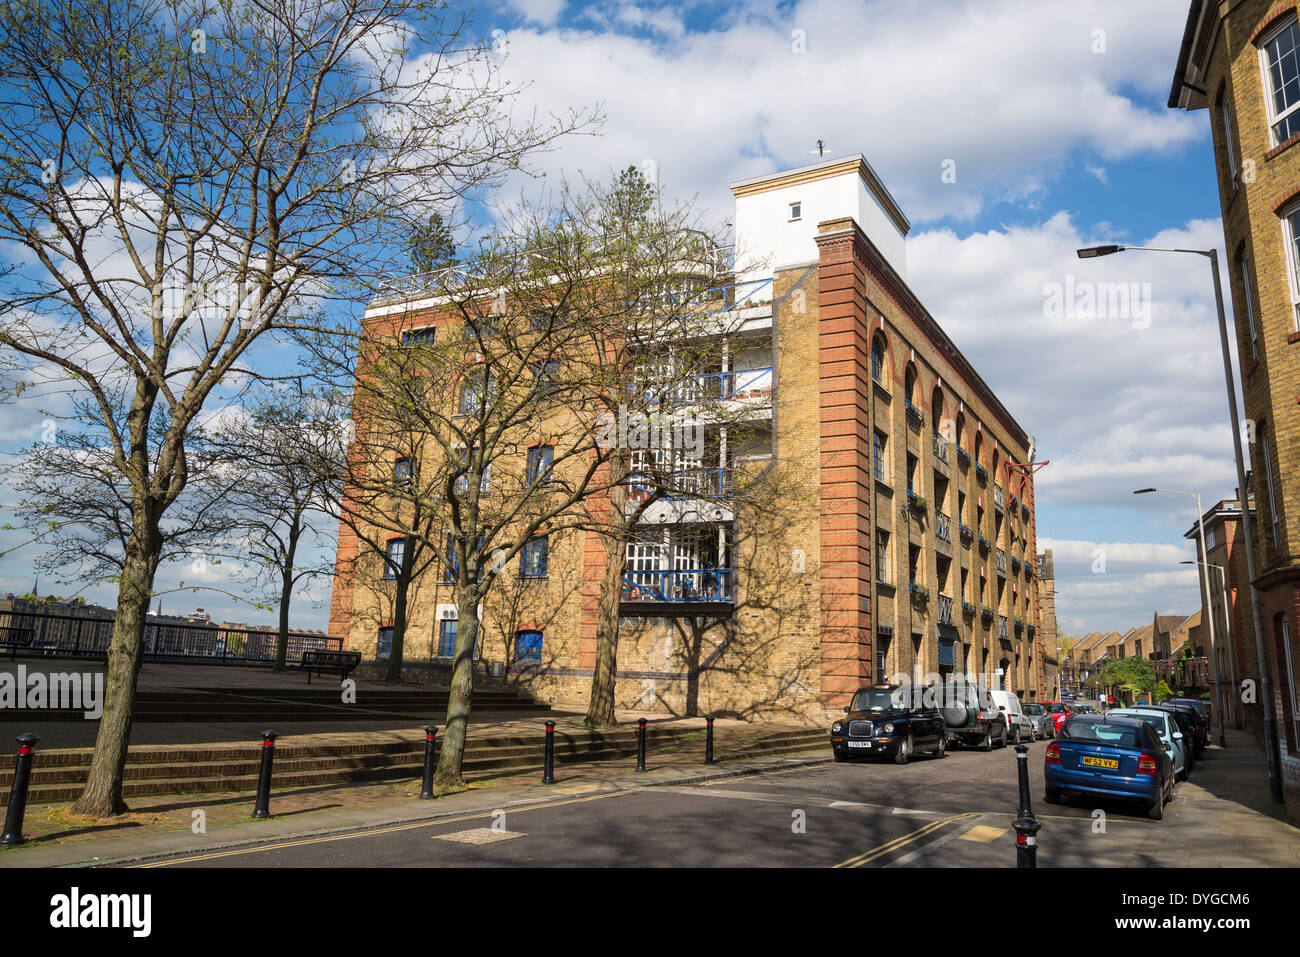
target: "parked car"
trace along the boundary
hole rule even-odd
[[[934,758],[944,758],[947,741],[944,719],[935,705],[934,696],[919,686],[878,685],[858,690],[845,710],[845,718],[832,724],[830,738],[835,760],[841,762],[857,757],[892,757],[896,764],[907,764],[914,752],[928,750]]]
[[[1059,804],[1065,791],[1140,802],[1146,806],[1148,816],[1155,821],[1163,819],[1165,805],[1173,796],[1173,764],[1152,724],[1137,718],[1075,715],[1065,722],[1056,739],[1046,747],[1044,769],[1047,804]]]
[[[1099,712],[1092,705],[1080,703],[1070,705],[1070,709],[1073,713],[1080,714],[1098,714]]]
[[[940,698],[938,703],[945,725],[949,745],[977,745],[990,752],[994,746],[1006,746],[1009,729],[1006,717],[993,700],[989,691],[983,684],[952,681],[934,689]]]
[[[1031,721],[1033,728],[1031,741],[1040,738],[1052,738],[1055,733],[1055,724],[1051,716],[1041,702],[1030,702],[1023,705],[1024,711]]]
[[[1190,772],[1190,753],[1193,741],[1181,731],[1172,713],[1151,708],[1129,708],[1115,709],[1108,713],[1107,718],[1124,717],[1131,717],[1147,721],[1153,724],[1161,739],[1162,744],[1170,755],[1173,765],[1175,781],[1185,780]]]
[[[1010,743],[1019,744],[1024,737],[1033,740],[1033,723],[1024,712],[1021,703],[1015,694],[1002,690],[991,690],[989,694],[993,701],[1006,718],[1007,732]]]
[[[1192,705],[1173,704],[1169,702],[1163,702],[1152,707],[1161,710],[1172,710],[1184,715],[1187,721],[1191,722],[1193,735],[1193,755],[1198,760],[1202,758],[1205,749],[1209,742],[1209,724],[1200,709]]]
[[[1053,730],[1054,734],[1058,734],[1062,725],[1073,713],[1065,703],[1057,701],[1042,702],[1044,708],[1047,710],[1053,721]]]

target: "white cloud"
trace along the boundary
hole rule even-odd
[[[971,217],[995,200],[1033,201],[1060,171],[1082,154],[1112,161],[1183,146],[1202,134],[1203,118],[1139,103],[1134,95],[1157,96],[1172,72],[1187,2],[1032,4],[1002,0],[974,4],[945,0],[928,3],[874,2],[852,5],[824,0],[807,0],[791,8],[741,7],[707,30],[665,39],[679,21],[673,11],[632,4],[584,21],[601,29],[512,30],[505,70],[514,79],[533,83],[528,99],[552,110],[601,101],[608,119],[602,138],[572,140],[537,163],[551,174],[581,168],[595,175],[653,158],[669,188],[680,196],[696,193],[720,216],[729,213],[728,181],[809,162],[808,151],[821,136],[840,153],[862,151],[872,160],[914,222],[942,216]],[[1102,23],[1109,53],[1091,53],[1091,35]],[[939,169],[946,158],[956,161],[957,183],[941,183]],[[795,52],[799,30],[805,52]]]

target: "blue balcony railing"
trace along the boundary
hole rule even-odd
[[[676,394],[668,398],[668,404],[683,405],[709,401],[732,399],[740,400],[751,399],[767,399],[771,397],[773,380],[771,367],[706,374],[690,377],[675,390]]]
[[[630,572],[624,575],[622,598],[624,602],[650,601],[667,602],[734,601],[733,571],[729,569],[699,569],[701,570],[642,571]]]

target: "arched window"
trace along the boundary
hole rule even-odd
[[[915,389],[917,376],[914,366],[908,365],[905,375],[905,382],[904,399],[910,404],[915,402]]]
[[[885,369],[885,359],[886,349],[884,340],[882,336],[878,335],[873,338],[871,360],[871,373],[873,381],[883,386],[886,384]]]
[[[956,419],[955,426],[955,439],[956,443],[960,448],[964,434],[965,424],[964,414],[959,412]]]
[[[941,387],[936,385],[932,394],[932,400],[931,417],[934,431],[944,434],[945,438],[951,437],[945,429],[944,414],[944,396]]]
[[[991,462],[991,470],[995,480],[996,480],[998,474],[999,454],[995,445],[992,453]]]
[[[975,464],[978,466],[982,465],[982,449],[983,445],[982,440],[982,433],[977,433],[974,446],[974,454]]]

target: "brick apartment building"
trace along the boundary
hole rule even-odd
[[[1220,689],[1214,698],[1224,709],[1225,723],[1238,728],[1249,726],[1252,731],[1261,733],[1260,709],[1243,707],[1237,690],[1247,678],[1259,686],[1258,655],[1247,581],[1248,577],[1239,498],[1218,501],[1202,516],[1208,556],[1200,550],[1199,525],[1194,525],[1184,534],[1198,550],[1197,560],[1207,564],[1207,575],[1198,577],[1202,601],[1201,623],[1191,636],[1194,644],[1209,648],[1209,634],[1205,622],[1213,620]]]
[[[764,441],[736,453],[772,467],[791,488],[780,521],[746,528],[747,516],[728,507],[656,508],[645,514],[645,538],[631,547],[620,611],[617,706],[762,718],[781,716],[820,720],[864,684],[906,676],[971,673],[1032,700],[1042,696],[1044,653],[1039,617],[1033,480],[1018,464],[1031,461],[1032,441],[906,284],[905,240],[910,224],[865,158],[853,156],[733,183],[737,259],[757,264],[726,280],[735,285],[719,397],[741,387],[765,400],[750,406]],[[484,604],[478,654],[481,665],[556,701],[583,703],[594,666],[600,546],[588,532],[549,544],[548,580],[522,598],[507,588]],[[371,661],[384,654],[381,565],[359,560],[356,540],[341,529],[329,631]],[[455,628],[452,588],[439,579],[422,585],[410,611],[404,660],[429,670],[445,665]],[[367,315],[436,322],[436,305],[416,294],[375,304]],[[728,451],[716,460],[720,468],[740,467]],[[669,590],[684,575],[691,587]]]
[[[1257,587],[1262,605],[1263,641],[1273,691],[1285,794],[1290,816],[1300,820],[1300,540],[1300,401],[1300,154],[1300,44],[1300,21],[1295,0],[1243,0],[1215,3],[1193,0],[1188,13],[1168,107],[1209,111],[1228,263],[1226,283],[1231,287],[1246,416],[1252,427],[1250,450],[1255,516]]]

